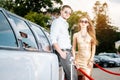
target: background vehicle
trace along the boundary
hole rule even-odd
[[[95,64],[99,64],[100,62],[99,58],[98,58],[96,54],[94,57],[94,67],[96,67]]]
[[[120,65],[120,58],[118,54],[114,53],[101,53],[98,55],[94,57],[100,60],[99,61],[98,64],[102,66],[103,67],[119,67]]]
[[[114,63],[113,59],[108,56],[98,56],[98,58],[100,61],[99,65],[101,65],[103,67],[112,67]]]
[[[110,57],[112,62],[114,62],[112,66],[113,67],[119,67],[120,65],[120,55],[116,53],[100,53],[99,55],[105,56],[109,56]]]
[[[43,28],[38,25],[27,20],[21,17],[7,11],[2,8],[0,8],[0,47],[0,80],[58,80],[59,78],[59,69],[58,60],[57,56],[53,53],[53,50],[48,38],[46,34],[47,33]]]
[[[114,58],[120,58],[120,55],[116,53],[107,53],[103,52],[105,53],[101,53],[98,55],[108,56]]]

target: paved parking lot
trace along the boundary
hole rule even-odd
[[[94,68],[93,71],[92,77],[96,80],[120,80],[120,76],[107,73],[103,71],[98,68]],[[110,71],[112,71],[116,73],[120,73],[120,67],[115,67],[117,68],[104,68]]]

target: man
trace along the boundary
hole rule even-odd
[[[61,8],[60,15],[60,16],[52,22],[50,35],[51,37],[52,42],[54,49],[55,49],[60,60],[60,64],[61,64],[65,73],[66,80],[71,80],[71,70],[70,65],[71,63],[70,58],[72,57],[71,50],[71,43],[69,33],[68,31],[69,25],[67,21],[67,20],[70,16],[72,12],[72,10],[70,6],[66,5],[65,5]],[[78,80],[77,75],[77,73],[74,67],[73,66],[72,79],[73,80]]]

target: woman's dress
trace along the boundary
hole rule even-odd
[[[87,66],[91,56],[91,38],[87,33],[87,36],[86,37],[82,37],[81,34],[78,33],[77,36],[77,40],[78,50],[78,54],[77,52],[75,60],[76,64],[76,67],[79,68],[83,69],[89,76],[90,73],[90,68]]]

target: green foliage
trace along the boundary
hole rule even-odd
[[[61,0],[0,0],[0,6],[10,11],[13,10],[11,11],[15,11],[13,12],[23,17],[29,12],[31,11],[35,12],[39,12],[40,13],[48,10],[49,9],[53,9],[54,3],[59,4],[60,4],[61,6],[62,2]]]
[[[45,14],[43,14],[48,12],[53,13],[55,10],[57,13],[60,8],[58,8],[54,7],[54,4],[60,4],[61,6],[62,2],[61,0],[0,0],[0,7],[5,8],[5,9],[14,13],[18,15],[24,17],[25,15],[25,18],[30,20],[31,21],[36,23],[47,29],[48,29],[47,24],[47,23],[50,18],[48,15]]]
[[[0,0],[0,7],[4,8],[10,11],[13,11],[13,9],[15,5],[14,1],[12,0]]]
[[[31,21],[36,23],[41,26],[47,29],[47,23],[50,18],[50,16],[48,15],[44,15],[43,13],[39,13],[30,11],[26,16],[25,14],[25,18]]]

